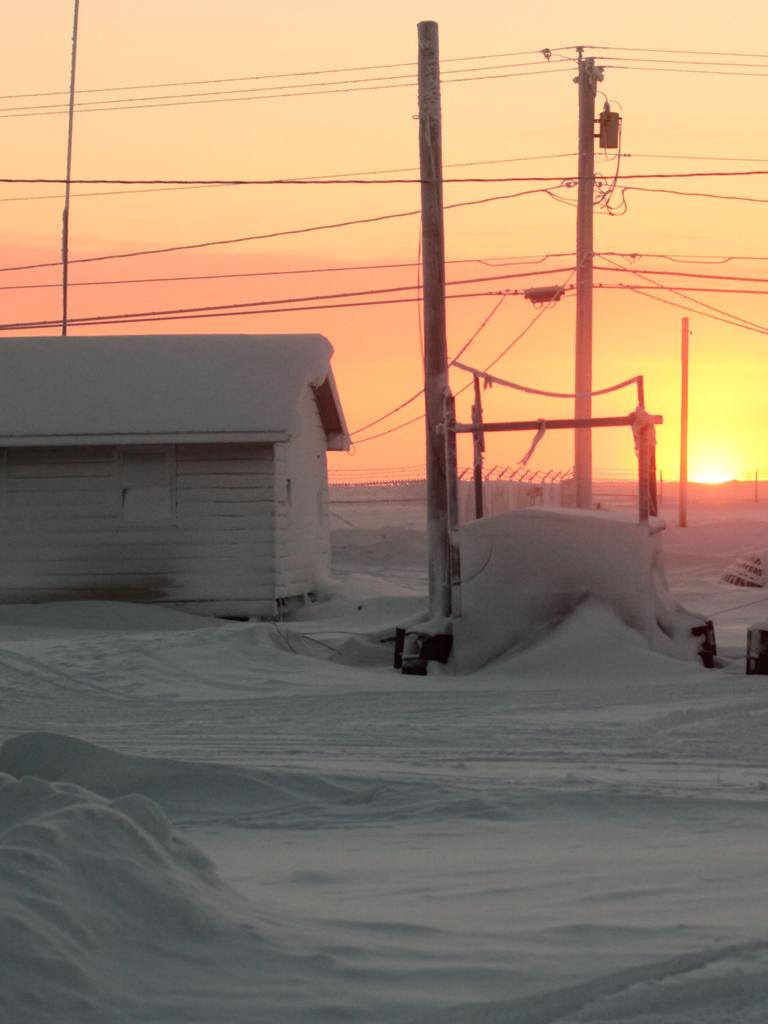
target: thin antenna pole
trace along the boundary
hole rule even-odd
[[[62,315],[61,330],[62,336],[67,336],[68,318],[68,282],[69,260],[69,219],[71,182],[75,88],[79,9],[79,0],[74,0],[73,30],[72,35],[71,66],[69,100],[67,148],[65,194],[64,207],[62,217]]]
[[[680,465],[678,491],[678,523],[680,527],[687,527],[688,469],[688,433],[689,371],[689,317],[683,317],[681,323],[681,402]]]

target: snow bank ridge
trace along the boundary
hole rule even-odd
[[[232,765],[126,755],[85,741],[54,733],[25,733],[6,741],[0,749],[0,771],[16,777],[34,776],[54,782],[63,781],[76,784],[110,799],[139,793],[160,805],[166,813],[176,815],[196,814],[224,816],[291,806],[345,802],[353,795],[346,787],[317,775],[242,768]]]
[[[4,980],[0,990],[0,1020],[39,1024],[94,1020],[102,1024],[131,1017],[115,1007],[147,996],[146,990],[136,994],[130,976],[137,962],[178,963],[194,945],[200,963],[205,963],[206,952],[236,934],[239,941],[257,938],[252,926],[245,924],[233,895],[218,879],[213,865],[201,852],[177,835],[160,810],[147,799],[133,794],[110,802],[69,783],[52,783],[29,777],[17,780],[0,773],[0,961]]]

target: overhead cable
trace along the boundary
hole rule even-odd
[[[291,303],[324,302],[330,300],[385,295],[408,291],[420,291],[421,285],[414,283],[384,288],[306,295],[289,298],[284,297],[272,299],[252,300],[245,302],[154,310],[134,311],[108,314],[109,322],[117,322],[124,319],[145,321],[184,314],[192,314],[200,312],[227,311],[234,313],[239,310]],[[563,273],[570,268],[558,268],[550,270],[492,275],[445,282],[448,288],[539,276],[544,274]],[[101,314],[90,317],[79,317],[78,322],[82,325],[92,322],[102,322],[105,315]]]
[[[542,306],[527,324],[499,354],[485,367],[485,371],[489,370],[501,360],[533,327],[544,314],[554,305],[550,303]],[[424,413],[398,425],[373,435],[355,441],[356,446],[389,435],[424,419]],[[455,397],[463,393],[472,385],[471,381],[456,392]],[[411,401],[416,400],[412,397]]]
[[[72,184],[81,185],[192,186],[316,186],[346,185],[369,186],[392,185],[420,185],[429,180],[419,177],[397,178],[372,178],[341,176],[336,177],[322,176],[298,176],[292,177],[257,178],[160,178],[90,177],[72,178]],[[739,170],[666,171],[620,174],[616,180],[623,181],[695,179],[704,178],[744,178],[768,176],[768,168]],[[510,184],[535,183],[575,187],[581,180],[578,175],[503,175],[497,176],[446,177],[441,178],[443,184]],[[66,179],[59,177],[10,177],[0,177],[0,184],[64,184]]]
[[[397,298],[371,299],[363,301],[269,308],[215,311],[130,318],[124,316],[112,317],[106,315],[101,318],[84,320],[76,317],[70,317],[70,325],[91,326],[134,323],[148,323],[169,321],[203,319],[237,315],[244,316],[343,309],[412,303],[420,301],[418,296]],[[0,324],[0,331],[42,329],[58,326],[60,319],[40,321]],[[497,289],[473,292],[448,294],[446,300],[506,295],[515,295],[522,294],[521,290],[507,289]]]
[[[641,295],[645,295],[649,298],[654,298],[666,304],[680,307],[700,315],[759,333],[768,333],[768,329],[759,324],[742,318],[697,299],[690,299],[683,289],[668,288],[670,292],[688,301],[689,305],[683,305],[657,295],[653,295],[635,286],[629,285],[627,289]],[[655,284],[654,279],[646,274],[635,269],[629,269],[632,274],[642,280]],[[610,263],[617,266],[614,260],[604,257]],[[690,306],[690,301],[695,302],[698,308]]]
[[[78,113],[98,113],[142,109],[140,110],[185,106],[260,101],[322,95],[329,95],[400,89],[413,89],[417,86],[414,82],[397,83],[302,90],[293,92],[272,93],[265,95],[231,96],[219,98],[197,99],[185,99],[157,102],[129,102],[95,108],[77,108]],[[442,79],[443,85],[519,77],[557,74],[571,69],[569,64],[567,67],[548,67],[538,70],[466,76],[462,78]],[[56,116],[66,112],[62,110],[33,110],[18,112],[0,113],[0,119]]]
[[[78,89],[77,93],[105,92],[178,87],[245,81],[265,80],[279,78],[302,77],[342,73],[383,70],[408,67],[416,67],[416,61],[346,67],[293,72],[273,73],[250,76],[219,78],[153,83],[140,83],[131,85]],[[490,59],[499,59],[505,57],[530,56],[541,53],[540,49],[450,58],[441,57],[441,64]],[[66,95],[65,91],[60,91],[0,95],[0,100],[61,95]]]
[[[376,223],[420,215],[420,210],[405,211],[343,221],[240,237],[214,240],[113,254],[79,258],[70,260],[70,264],[79,263],[90,263],[183,251],[195,250],[222,245],[229,245],[304,234],[365,224]],[[457,202],[443,205],[445,210],[479,205],[537,194],[548,193],[551,189],[537,188],[510,194],[497,195],[473,200]],[[6,272],[54,267],[60,266],[60,261],[49,261],[31,264],[0,267],[0,272]]]
[[[75,109],[80,112],[89,112],[89,109],[111,105],[109,109],[120,109],[120,104],[138,102],[141,106],[146,102],[150,105],[155,105],[157,100],[169,100],[185,98],[201,99],[225,95],[232,96],[240,96],[244,93],[251,94],[269,92],[275,93],[297,89],[295,82],[289,84],[275,85],[228,90],[219,90],[195,93],[172,93],[147,96],[131,96],[124,99],[112,97],[105,99],[78,101]],[[328,82],[312,82],[313,87],[317,87],[365,84],[408,79],[407,84],[416,85],[416,72],[406,74],[381,76],[358,79],[338,79]],[[535,62],[528,61],[523,63],[498,65],[491,65],[459,71],[448,71],[447,75],[464,74],[468,71],[482,71],[482,72],[540,65],[541,61]],[[1,107],[0,113],[5,113],[34,110],[47,110],[55,113],[54,108],[62,107],[62,102],[48,104],[26,105],[15,107]],[[441,80],[444,83],[454,80],[444,75]]]
[[[137,278],[109,279],[70,282],[70,287],[116,286],[138,284],[152,284],[180,282],[308,275],[396,270],[417,267],[421,264],[411,262],[381,264],[367,264],[259,271],[167,276],[154,276]],[[519,267],[537,265],[554,258],[572,258],[576,254],[571,252],[531,257],[450,259],[445,261],[446,265],[478,264],[494,268],[510,266]],[[0,290],[13,291],[61,288],[60,280],[46,283],[0,285]]]
[[[456,360],[465,353],[496,314],[509,295],[504,294],[499,299],[488,314],[455,356],[449,359],[449,366],[456,364]],[[410,405],[423,394],[424,388],[420,389],[397,406],[374,420],[355,430],[350,432],[350,437],[362,433],[385,420]]]

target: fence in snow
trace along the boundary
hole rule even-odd
[[[515,509],[538,506],[559,507],[573,504],[572,478],[569,472],[524,470],[519,467],[504,467],[494,466],[485,471],[483,488],[485,515],[495,515]],[[406,477],[398,475],[387,476],[387,470],[378,479],[361,480],[330,473],[331,503],[426,502],[426,483],[423,476]],[[474,519],[474,486],[472,469],[459,470],[459,510],[461,522]]]

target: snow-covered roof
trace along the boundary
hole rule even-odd
[[[322,335],[219,335],[211,334],[84,337],[17,337],[0,339],[0,445],[107,443],[111,441],[285,441],[294,433],[300,397],[308,387],[313,390],[330,449],[347,449],[349,440],[330,365],[333,348]]]

